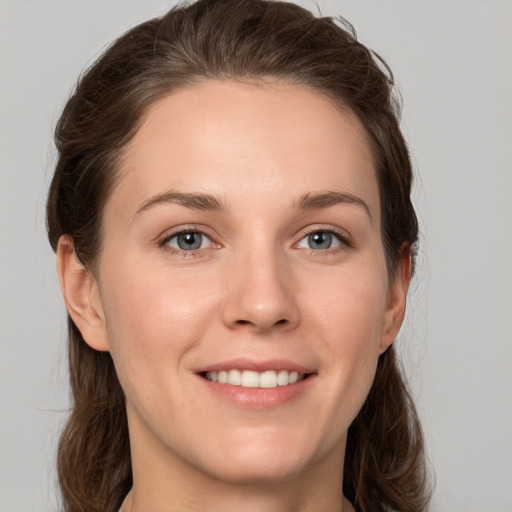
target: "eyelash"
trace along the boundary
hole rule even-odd
[[[190,258],[197,257],[201,256],[201,252],[206,249],[200,249],[185,251],[187,250],[177,249],[168,245],[172,239],[184,234],[199,234],[206,238],[210,240],[211,244],[219,246],[219,244],[215,244],[210,236],[202,230],[195,227],[188,227],[179,230],[168,235],[159,243],[160,247],[174,255],[179,256],[183,258]]]
[[[308,230],[303,234],[298,242],[293,245],[295,247],[306,238],[315,233],[324,233],[332,235],[344,247],[337,247],[320,250],[316,250],[311,248],[302,248],[317,256],[329,256],[349,248],[354,247],[351,238],[348,234],[339,232],[331,228],[324,228],[316,226]],[[181,229],[166,236],[159,244],[160,247],[174,255],[186,258],[200,257],[206,248],[202,249],[189,250],[177,249],[168,245],[171,240],[183,234],[198,234],[205,237],[210,240],[211,245],[219,247],[220,245],[215,243],[209,235],[202,230],[194,227],[189,227]]]
[[[310,248],[305,250],[309,251],[315,255],[325,256],[329,256],[344,250],[348,248],[352,248],[353,244],[352,240],[349,234],[345,232],[341,232],[330,227],[314,226],[307,230],[300,239],[299,242],[295,244],[295,246],[303,240],[313,234],[318,233],[324,233],[332,235],[339,241],[342,247],[329,248],[321,250],[317,250]]]

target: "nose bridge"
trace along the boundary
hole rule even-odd
[[[228,272],[228,280],[226,290],[227,295],[223,312],[224,322],[232,328],[244,326],[256,331],[267,331],[273,328],[289,328],[295,326],[299,320],[299,313],[293,291],[293,281],[286,257],[270,242],[265,244],[260,244],[257,248],[252,245],[247,247],[233,257],[232,267]]]

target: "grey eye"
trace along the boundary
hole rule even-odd
[[[324,250],[334,248],[339,246],[341,242],[338,236],[328,231],[316,231],[311,233],[306,236],[299,242],[298,247],[301,248],[305,248],[317,250]]]
[[[193,231],[179,233],[169,238],[166,244],[174,248],[179,249],[185,251],[191,251],[205,248],[211,246],[211,240],[205,235],[199,232]]]
[[[330,233],[322,232],[319,232],[308,235],[308,244],[310,248],[317,249],[327,249],[331,247],[332,240],[332,236]]]

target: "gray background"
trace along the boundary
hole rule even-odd
[[[432,511],[503,512],[512,510],[512,205],[512,2],[508,0],[352,1],[318,1],[323,14],[342,14],[355,25],[361,40],[386,58],[396,76],[404,101],[403,127],[420,177],[414,190],[423,233],[419,268],[400,345],[424,423],[430,457],[438,478]],[[44,229],[44,203],[55,157],[50,138],[53,126],[79,72],[113,38],[136,23],[165,11],[170,2],[162,0],[56,1],[0,0],[0,471],[0,512],[57,510],[54,457],[59,428],[66,416],[67,390],[64,311],[56,278],[54,258],[46,241]],[[303,5],[316,9],[312,1],[302,1]]]

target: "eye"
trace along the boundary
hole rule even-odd
[[[166,238],[161,245],[166,245],[175,249],[186,251],[193,251],[207,248],[212,245],[211,239],[203,233],[196,231],[183,231]]]
[[[317,250],[324,250],[336,248],[342,245],[343,242],[340,236],[333,232],[325,230],[319,230],[310,233],[306,236],[301,239],[297,246],[299,248],[303,248]]]

